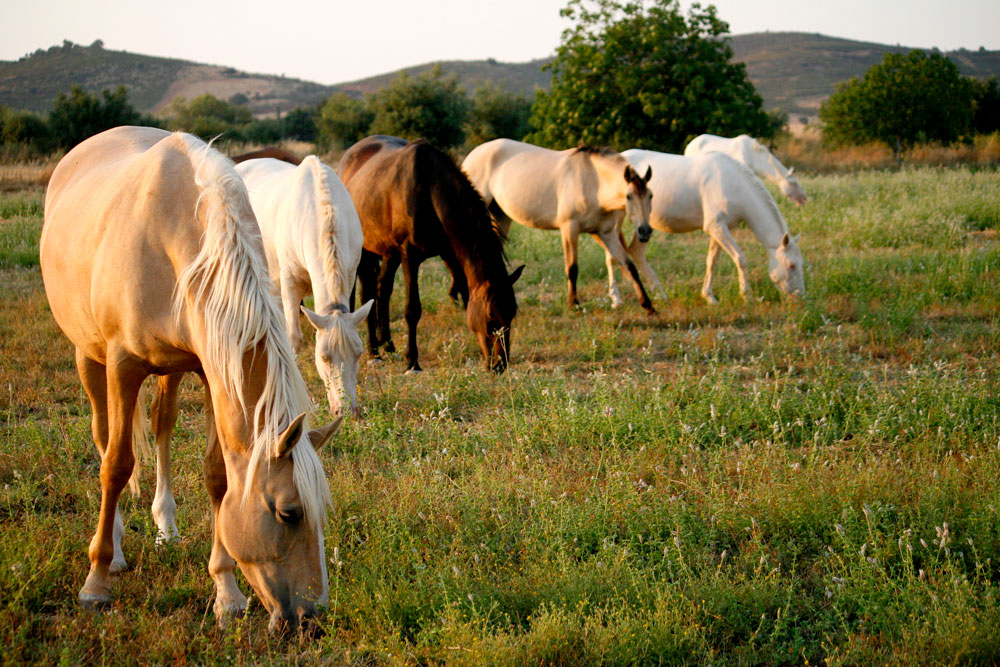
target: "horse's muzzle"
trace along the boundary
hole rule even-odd
[[[641,226],[637,228],[637,234],[640,242],[644,243],[648,242],[651,236],[653,231],[651,226],[647,225],[645,226]]]

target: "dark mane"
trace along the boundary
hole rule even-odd
[[[614,156],[619,154],[609,147],[601,146],[596,147],[594,146],[584,144],[573,149],[575,154],[592,154],[604,156]]]
[[[496,276],[507,275],[503,240],[495,228],[486,204],[467,176],[455,163],[450,156],[423,140],[416,140],[409,145],[414,148],[417,174],[435,174],[434,188],[431,192],[432,202],[444,229],[460,259],[470,260],[472,264],[482,269],[483,279],[492,281]]]

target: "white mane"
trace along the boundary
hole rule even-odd
[[[789,233],[789,228],[781,213],[779,208],[770,192],[749,166],[738,160],[730,160],[741,169],[745,176],[747,181],[752,184],[759,197],[765,204],[775,218],[776,218],[783,233]]]
[[[204,211],[205,228],[199,256],[179,274],[174,299],[175,314],[179,315],[185,303],[190,311],[200,313],[204,319],[205,349],[200,351],[202,365],[220,378],[229,397],[245,409],[243,356],[262,342],[266,350],[265,386],[253,414],[253,437],[244,496],[245,501],[261,460],[275,455],[269,449],[294,416],[311,410],[311,403],[305,383],[297,369],[285,331],[282,317],[273,298],[259,231],[254,219],[245,186],[229,161],[193,135],[174,133],[174,137],[182,146],[195,168],[195,181],[201,192],[195,207]],[[329,491],[324,472],[313,447],[305,443],[292,449],[294,480],[308,520],[317,526],[322,525],[329,500]]]
[[[316,156],[310,155],[303,160],[302,165],[308,164],[312,172],[315,195],[315,205],[320,218],[317,227],[325,281],[331,298],[335,299],[344,293],[350,281],[346,267],[339,255],[337,239],[337,209],[333,203],[333,198],[327,180],[327,174],[322,164]]]

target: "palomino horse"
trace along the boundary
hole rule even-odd
[[[692,158],[631,148],[621,153],[638,169],[653,167],[654,176],[649,186],[654,196],[650,220],[652,228],[671,233],[682,233],[702,229],[711,237],[702,294],[709,303],[717,303],[712,290],[714,265],[721,248],[736,262],[741,293],[746,300],[750,295],[746,257],[731,233],[731,227],[744,220],[768,253],[770,278],[785,295],[803,295],[805,290],[801,254],[797,245],[798,237],[791,237],[786,224],[766,187],[744,165],[721,153],[710,153]],[[662,287],[645,258],[645,245],[635,238],[629,246],[629,253],[654,287],[662,293]]]
[[[582,147],[561,152],[507,139],[497,139],[478,146],[466,157],[462,167],[487,204],[502,235],[506,237],[512,220],[535,229],[560,230],[569,287],[568,299],[570,307],[578,305],[576,290],[578,235],[589,232],[631,277],[642,307],[650,313],[656,312],[621,241],[620,225],[625,214],[631,219],[641,239],[646,240],[652,232],[649,225],[650,195],[647,185],[651,175],[649,169],[642,178],[622,156],[608,149]],[[623,303],[613,278],[609,283],[609,292],[613,307]]]
[[[301,310],[316,330],[315,360],[319,374],[324,383],[331,412],[338,415],[344,406],[357,412],[357,382],[359,361],[364,349],[357,328],[371,310],[372,301],[351,313],[348,306],[362,250],[363,237],[360,220],[348,192],[332,168],[321,163],[316,156],[307,156],[298,167],[273,158],[253,159],[237,165],[236,170],[245,182],[262,235],[271,279],[279,289],[284,312],[286,331],[296,354],[300,351],[303,339],[299,318],[301,300],[308,293],[313,293],[316,312],[301,305]]]
[[[747,166],[759,177],[770,181],[776,185],[784,195],[798,205],[803,205],[807,199],[806,193],[794,173],[794,168],[787,168],[765,147],[751,137],[744,134],[734,138],[726,138],[704,133],[689,142],[683,153],[687,158],[709,152],[717,152],[724,153]]]
[[[237,164],[253,159],[270,158],[276,159],[297,166],[302,162],[302,159],[290,152],[280,147],[268,146],[267,147],[235,156],[231,157],[232,161]]]
[[[185,372],[198,372],[204,383],[208,442],[204,470],[213,510],[214,530],[209,570],[216,584],[215,612],[220,621],[245,609],[247,601],[235,582],[237,564],[271,614],[271,629],[298,625],[329,601],[322,534],[330,493],[315,447],[330,438],[340,422],[307,434],[305,420],[310,403],[270,289],[262,243],[245,187],[228,161],[194,136],[151,128],[119,127],[92,137],[71,150],[58,165],[49,182],[40,247],[41,268],[49,303],[57,323],[75,346],[77,369],[93,409],[92,432],[101,456],[101,505],[97,529],[89,547],[90,571],[78,596],[85,607],[104,606],[111,600],[111,571],[125,567],[124,561],[113,562],[120,523],[116,503],[135,465],[131,430],[140,386],[148,375],[159,375],[161,386]],[[158,441],[173,424],[169,401],[155,401],[153,419]]]
[[[440,255],[455,279],[464,275],[463,289],[469,294],[466,312],[467,325],[472,330],[489,369],[504,371],[509,360],[511,323],[517,311],[513,285],[524,266],[507,273],[501,240],[492,226],[488,210],[464,174],[446,154],[422,140],[411,142],[378,134],[359,141],[344,153],[338,169],[357,207],[364,232],[364,250],[358,271],[363,299],[375,298],[375,316],[369,315],[369,349],[376,356],[380,344],[393,351],[389,330],[389,304],[395,272],[402,262],[407,292],[405,315],[408,327],[407,370],[420,371],[415,329],[422,314],[418,286],[418,266],[427,258]]]

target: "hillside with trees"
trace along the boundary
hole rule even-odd
[[[16,61],[0,61],[0,106],[48,112],[58,94],[68,92],[74,83],[93,95],[125,85],[132,103],[142,112],[159,112],[177,96],[193,99],[203,94],[244,103],[258,116],[317,104],[340,90],[356,98],[389,86],[399,71],[331,86],[277,76],[244,73],[232,68],[109,50],[99,40],[87,47],[70,43],[39,50]],[[757,33],[729,36],[734,61],[744,63],[749,77],[764,101],[765,110],[779,109],[793,117],[816,117],[821,101],[834,92],[837,84],[862,75],[888,53],[908,53],[911,47],[882,45],[804,33]],[[521,63],[505,63],[492,60],[429,63],[400,70],[415,79],[438,65],[446,74],[456,74],[459,87],[471,94],[476,86],[488,80],[510,92],[532,97],[536,88],[549,89],[552,74],[542,68],[551,58]],[[964,75],[977,77],[1000,76],[1000,51],[958,51],[944,53]]]

